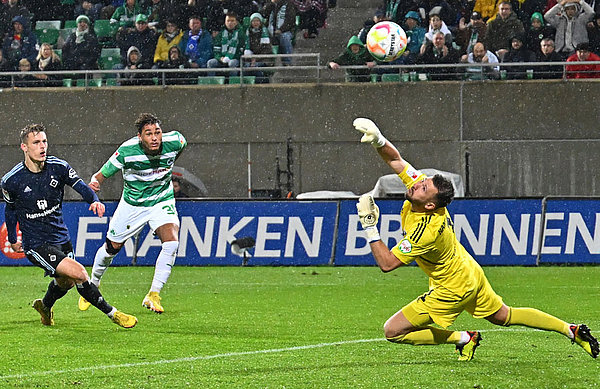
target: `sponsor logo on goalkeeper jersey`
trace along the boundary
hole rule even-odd
[[[406,172],[408,176],[414,180],[416,180],[420,174],[418,170],[415,169],[411,166],[409,166]]]
[[[412,250],[412,244],[406,239],[405,239],[401,241],[398,246],[399,250],[403,253],[406,254],[410,253]]]

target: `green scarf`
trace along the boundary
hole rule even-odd
[[[222,57],[227,57],[231,59],[234,59],[239,51],[240,39],[240,34],[241,30],[239,27],[230,32],[225,28],[221,33],[221,46],[220,53]]]

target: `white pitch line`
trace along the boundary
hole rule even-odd
[[[286,352],[291,351],[313,349],[340,345],[364,343],[385,341],[385,338],[374,338],[370,339],[362,339],[315,344],[282,348],[237,352],[225,353],[193,357],[188,357],[172,359],[120,364],[92,366],[68,369],[40,371],[26,374],[0,375],[0,380],[5,379],[24,379],[33,377],[67,373],[83,372],[87,371],[134,367],[154,365],[158,365],[206,360],[231,357]],[[496,329],[481,330],[481,332],[511,332],[542,331],[524,328],[514,329],[498,328]]]

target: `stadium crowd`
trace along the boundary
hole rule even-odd
[[[165,73],[170,84],[196,83],[197,74],[192,78],[187,77],[183,69],[196,68],[239,68],[241,55],[264,54],[292,54],[297,33],[308,39],[316,38],[321,27],[325,26],[328,8],[336,6],[336,0],[44,0],[0,0],[0,31],[2,46],[0,53],[0,72],[18,71],[24,73],[11,81],[10,77],[0,77],[0,84],[20,86],[50,86],[63,85],[63,80],[55,75],[27,74],[32,71],[57,70],[181,69],[182,72]],[[120,75],[119,84],[126,85],[152,84],[152,73],[124,72]],[[268,72],[260,68],[270,66],[273,62],[252,60],[247,65],[258,82],[268,82]],[[284,65],[292,64],[290,57],[281,57]],[[113,55],[114,51],[105,49],[119,49],[119,56]]]
[[[371,81],[373,76],[389,73],[399,74],[398,69],[385,69],[385,65],[408,65],[431,64],[446,65],[442,67],[422,69],[423,75],[432,80],[475,79],[514,79],[591,78],[600,78],[600,65],[579,63],[600,60],[600,0],[489,0],[385,0],[375,13],[349,41],[345,51],[337,58],[329,62],[329,68],[338,69],[342,66],[366,65],[365,69],[346,69],[347,79],[351,81]],[[367,54],[366,43],[367,33],[374,24],[386,20],[392,21],[403,27],[408,37],[408,45],[401,57],[390,63],[377,63]],[[564,74],[562,65],[541,65],[530,68],[513,64],[527,62],[575,62],[566,66]],[[472,67],[451,67],[458,63],[473,63]]]

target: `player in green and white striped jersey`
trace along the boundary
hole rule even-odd
[[[172,170],[175,161],[187,144],[184,136],[175,130],[163,134],[158,117],[148,113],[141,113],[135,123],[138,134],[123,143],[98,172],[93,175],[89,187],[98,192],[104,180],[121,171],[124,179],[124,187],[121,199],[109,225],[106,241],[98,250],[95,257],[92,273],[92,283],[98,286],[104,273],[124,244],[126,240],[138,233],[147,223],[162,242],[162,248],[156,262],[154,276],[150,290],[143,300],[143,306],[157,313],[164,312],[161,302],[160,291],[169,278],[178,247],[178,237],[179,223],[171,180]],[[90,303],[80,297],[79,309],[86,310]]]

